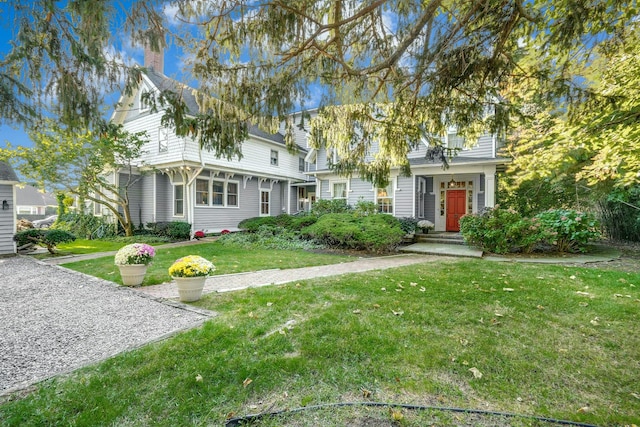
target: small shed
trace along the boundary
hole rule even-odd
[[[0,256],[12,255],[16,255],[16,246],[13,237],[16,231],[16,219],[15,206],[16,194],[15,187],[19,182],[17,177],[11,166],[7,163],[0,161]]]

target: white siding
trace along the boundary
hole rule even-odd
[[[9,203],[9,210],[2,210],[0,207],[0,255],[16,254],[15,244],[13,238],[15,231],[14,197],[13,186],[11,185],[0,185],[0,205],[4,199]]]
[[[394,196],[394,216],[399,217],[409,217],[414,216],[413,211],[413,185],[414,177],[405,177],[399,176],[397,179],[397,187]]]

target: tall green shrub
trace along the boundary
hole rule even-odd
[[[585,252],[588,242],[600,236],[598,222],[592,214],[566,209],[555,209],[542,212],[536,216],[540,223],[550,234],[549,241],[555,247],[558,252]]]

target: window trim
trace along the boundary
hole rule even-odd
[[[184,205],[185,187],[184,183],[177,183],[173,184],[173,216],[176,217],[184,217]],[[181,187],[182,193],[182,198],[178,199],[176,196],[176,192],[178,187]],[[179,199],[181,201],[181,212],[178,212],[177,207],[177,203]]]
[[[274,150],[272,149],[270,153],[270,165],[273,166],[279,166],[279,154],[278,150]]]
[[[236,180],[216,179],[212,177],[201,177],[197,180],[208,180],[208,204],[200,204],[196,203],[195,207],[232,208],[240,208],[240,181]],[[235,195],[236,200],[236,204],[229,204],[229,197]],[[235,193],[229,193],[229,185],[235,185],[236,191]],[[222,192],[215,192],[216,185],[222,186]],[[216,195],[221,195],[221,203],[216,203]],[[196,186],[196,201],[198,191]]]
[[[331,199],[334,200],[343,200],[347,201],[350,190],[349,185],[349,180],[337,180],[333,181],[330,181],[330,190]],[[336,197],[334,192],[335,190],[335,185],[337,184],[345,184],[345,196],[343,197]]]
[[[195,194],[195,206],[211,206],[212,201],[210,196],[212,195],[211,188],[211,180],[207,177],[196,177]],[[198,196],[199,193],[204,193],[206,196],[206,203],[200,203],[200,199]],[[198,190],[198,182],[206,182],[206,190]]]
[[[145,87],[139,93],[138,101],[139,105],[139,112],[141,113],[149,111],[151,108],[150,104],[148,102],[144,102],[143,99],[143,95],[151,92],[150,91],[149,89]]]
[[[271,216],[271,190],[269,189],[264,189],[260,188],[259,191],[259,215],[260,217],[264,217]],[[267,213],[263,213],[263,194],[267,194]]]
[[[379,197],[379,193],[381,188],[375,188],[375,202],[379,213],[391,214],[392,215],[394,214],[396,185],[396,181],[393,177],[386,188],[385,186],[384,190],[388,193],[386,197]],[[381,210],[380,201],[386,199],[391,202],[386,205],[390,208],[390,211]],[[390,189],[390,195],[388,194]]]

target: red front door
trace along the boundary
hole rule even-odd
[[[446,231],[460,231],[459,220],[466,212],[466,190],[448,190],[446,196]]]

